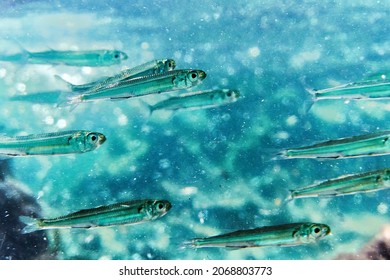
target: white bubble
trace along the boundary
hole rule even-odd
[[[228,75],[232,76],[233,75],[235,74],[235,69],[231,66],[227,66],[227,71]]]
[[[118,124],[121,126],[127,125],[128,124],[128,120],[127,116],[122,114],[122,116],[121,114],[118,118]]]
[[[286,121],[287,125],[292,126],[293,126],[297,123],[298,119],[297,116],[293,115],[292,115],[288,117]]]
[[[276,133],[275,136],[277,139],[282,139],[284,140],[289,138],[289,134],[285,131],[280,131]]]
[[[7,70],[5,68],[1,68],[0,71],[0,78],[4,78],[7,74]]]
[[[253,48],[249,48],[248,52],[251,57],[256,57],[260,55],[260,49],[257,47],[251,47]]]
[[[196,187],[190,186],[188,186],[181,189],[181,194],[184,195],[189,195],[196,194],[198,192],[198,188]]]
[[[56,122],[58,123],[56,124],[58,128],[65,128],[67,125],[67,121],[64,119],[60,119]]]
[[[388,208],[387,204],[383,203],[380,203],[377,208],[377,211],[381,214],[386,214],[388,210]]]
[[[184,62],[188,63],[192,63],[193,59],[192,55],[187,54],[187,55],[184,56]]]
[[[19,83],[16,85],[16,89],[21,92],[25,92],[26,88],[26,85],[23,83]]]
[[[159,165],[161,169],[166,169],[170,167],[170,161],[167,159],[162,159],[159,161]]]
[[[46,116],[46,118],[44,120],[45,123],[49,125],[53,125],[54,123],[54,118],[51,116]]]
[[[148,49],[149,49],[149,43],[145,42],[142,42],[141,44],[141,48],[145,50]]]

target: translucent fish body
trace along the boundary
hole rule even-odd
[[[196,238],[186,242],[186,246],[195,248],[206,247],[221,247],[235,249],[256,247],[277,246],[293,246],[311,243],[330,234],[330,229],[328,225],[307,222],[305,223],[298,223],[270,226],[246,230],[241,230],[225,234],[204,238]]]
[[[238,90],[222,89],[218,89],[216,90],[208,90],[190,93],[172,97],[162,101],[161,101],[149,107],[151,112],[157,110],[193,110],[209,108],[215,107],[235,102],[239,97],[240,95]]]
[[[325,181],[302,188],[291,191],[290,198],[291,199],[310,197],[324,197],[346,195],[364,192],[370,192],[382,190],[390,187],[390,169],[383,169],[357,174],[347,175]]]
[[[388,154],[390,153],[390,141],[388,141],[390,136],[390,131],[383,131],[364,135],[342,138],[323,142],[308,146],[293,148],[282,151],[280,155],[284,158],[313,158],[336,159],[370,156],[376,156]]]
[[[7,137],[0,137],[0,156],[22,156],[45,155],[58,155],[88,152],[94,150],[104,143],[106,139],[104,135],[98,132],[82,131],[66,131],[60,132],[38,134],[25,136]]]
[[[171,202],[164,200],[157,200],[146,199],[142,200],[128,201],[109,205],[101,206],[94,208],[81,210],[62,217],[50,219],[34,219],[22,216],[20,219],[28,225],[23,229],[23,233],[32,232],[38,230],[62,228],[80,228],[103,227],[118,225],[136,224],[154,220],[165,215],[171,208]]]
[[[77,66],[87,66],[91,67],[108,66],[118,64],[123,60],[127,59],[128,57],[125,53],[117,50],[102,50],[80,51],[63,51],[49,50],[51,51],[37,52],[31,52],[25,51],[21,53],[10,55],[4,56],[0,56],[0,60],[7,61],[15,63],[32,64],[43,64]]]
[[[386,99],[390,98],[390,80],[372,80],[370,81],[358,82],[325,89],[312,91],[315,100],[328,99]]]

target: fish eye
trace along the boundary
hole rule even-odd
[[[193,72],[191,75],[192,80],[193,79],[196,79],[198,75],[196,75],[198,74]]]
[[[160,201],[157,205],[157,209],[159,210],[163,210],[165,207],[165,205],[161,202]]]
[[[315,234],[319,234],[321,231],[322,230],[318,227],[315,227],[314,226],[313,231]]]
[[[90,134],[89,137],[89,138],[92,142],[96,142],[98,139],[97,135],[93,133],[94,134]]]
[[[230,98],[232,94],[229,90],[227,93],[228,98],[229,96]]]
[[[114,58],[119,58],[119,54],[117,52],[114,56]]]

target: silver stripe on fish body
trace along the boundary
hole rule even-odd
[[[376,156],[385,155],[390,153],[390,131],[381,131],[379,132],[356,136],[342,138],[318,143],[313,145],[287,149],[278,154],[278,155],[275,159],[280,157],[285,159],[292,158],[304,158],[327,159],[342,159],[369,156]]]
[[[121,225],[132,225],[146,222],[154,220],[163,216],[170,210],[172,206],[170,202],[166,200],[147,199],[139,200],[128,201],[107,205],[100,206],[93,208],[81,210],[67,215],[49,219],[33,218],[21,215],[20,220],[27,225],[22,229],[22,233],[28,233],[40,230],[52,229],[71,228],[87,228],[105,227]]]
[[[368,172],[356,174],[345,175],[305,187],[293,190],[290,191],[290,197],[286,200],[298,199],[296,198],[319,197],[327,197],[347,195],[368,192],[372,192],[390,188],[390,169],[382,169],[380,170],[370,171]]]
[[[294,246],[312,243],[330,234],[331,232],[329,225],[307,222],[302,223],[296,223],[262,227],[248,230],[241,230],[216,236],[201,238],[195,238],[184,243],[185,247],[199,248],[206,247],[218,247],[235,249],[274,246]]]
[[[36,134],[24,136],[8,137],[0,137],[0,155],[5,156],[22,156],[45,155],[60,155],[78,153],[83,153],[95,150],[99,147],[106,141],[106,137],[102,133],[80,130],[75,130],[71,131],[67,131],[50,133]]]

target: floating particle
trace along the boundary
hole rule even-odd
[[[119,116],[118,119],[118,124],[121,126],[123,126],[128,124],[128,119],[126,115],[123,114]]]
[[[149,43],[145,42],[142,42],[141,44],[141,48],[145,50],[149,49]]]
[[[381,214],[386,214],[388,210],[388,208],[387,204],[383,203],[380,203],[377,208],[377,211]]]
[[[297,116],[293,115],[289,116],[286,120],[286,124],[289,126],[294,126],[298,121],[298,120]]]
[[[56,124],[58,128],[65,128],[67,125],[67,121],[64,119],[60,119],[56,122],[58,123]]]
[[[159,162],[159,167],[162,169],[166,169],[170,167],[170,161],[167,159],[161,159]]]
[[[251,47],[253,48],[249,48],[248,53],[251,57],[258,57],[260,54],[260,49],[257,47]]]
[[[46,116],[44,120],[44,122],[48,125],[53,125],[54,123],[54,118],[51,116]]]

